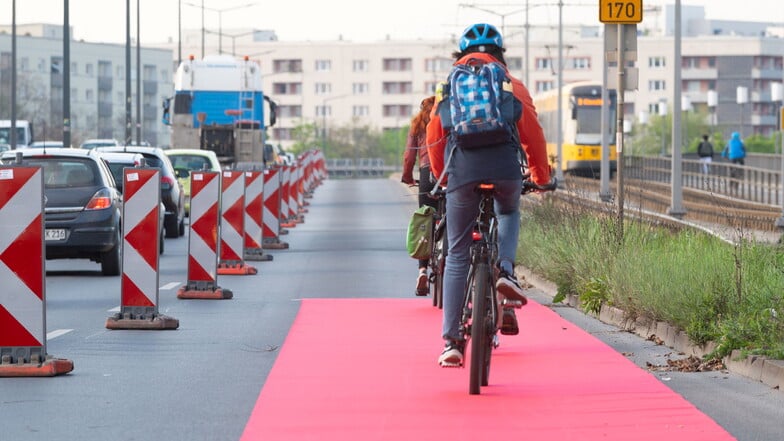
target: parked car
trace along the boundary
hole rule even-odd
[[[143,156],[138,153],[114,152],[100,152],[101,156],[107,164],[114,178],[116,188],[122,193],[124,180],[123,181],[124,169],[127,168],[140,167],[145,160]],[[159,213],[159,254],[163,254],[165,249],[164,242],[165,207],[161,201]]]
[[[45,200],[45,249],[46,259],[57,259],[76,258],[89,259],[100,264],[103,275],[112,276],[121,274],[121,199],[110,170],[99,154],[89,151],[66,148],[54,148],[44,151],[40,149],[24,149],[2,153],[3,163],[14,162],[17,153],[21,152],[23,163],[29,166],[40,166],[43,171]]]
[[[165,207],[165,218],[164,229],[166,238],[175,238],[185,235],[185,225],[184,221],[185,215],[184,192],[182,186],[177,179],[177,175],[168,157],[162,149],[155,147],[133,146],[113,146],[109,147],[98,147],[94,149],[101,152],[129,152],[142,154],[148,166],[161,168],[161,199]]]
[[[115,139],[86,139],[80,146],[80,148],[85,149],[91,149],[99,147],[116,146],[121,146],[120,142]]]
[[[46,141],[36,141],[30,144],[27,148],[60,148],[64,147],[64,146],[62,141],[44,140]]]
[[[165,150],[165,154],[169,157],[175,169],[181,173],[178,179],[182,185],[185,195],[185,208],[186,216],[189,216],[190,208],[190,172],[199,170],[218,171],[222,170],[215,151],[195,149],[171,149]],[[183,169],[188,173],[182,173]]]

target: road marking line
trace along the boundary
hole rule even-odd
[[[181,285],[181,283],[179,282],[172,282],[170,283],[169,283],[160,287],[161,290],[168,290],[172,289]]]
[[[73,331],[73,329],[59,329],[49,332],[46,336],[47,340],[51,340],[58,337]]]
[[[112,313],[119,313],[121,310],[121,306],[117,306],[113,308],[107,311],[107,312]]]

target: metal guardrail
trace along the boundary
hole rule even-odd
[[[400,169],[400,165],[385,165],[383,158],[331,158],[326,160],[326,167],[330,177],[351,178],[357,178],[384,177],[391,173]]]
[[[781,207],[784,200],[781,183],[781,172],[777,170],[733,164],[724,160],[715,160],[711,163],[707,175],[702,170],[702,163],[697,159],[682,158],[682,186],[695,189],[708,191],[734,198],[762,204]],[[650,156],[627,156],[624,163],[624,174],[630,178],[665,183],[671,183],[672,162],[670,157]]]

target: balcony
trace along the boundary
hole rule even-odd
[[[113,112],[112,113],[113,104],[110,102],[99,102],[98,105],[98,117],[111,117]]]
[[[158,92],[158,85],[157,81],[149,80],[144,80],[143,83],[143,94],[146,95],[156,95]]]
[[[681,76],[682,80],[716,80],[718,77],[718,72],[716,68],[684,68],[681,72]]]
[[[110,76],[99,76],[98,79],[98,90],[101,91],[111,91],[113,86],[113,78]]]
[[[754,79],[769,79],[779,81],[781,81],[783,73],[782,69],[768,68],[752,68],[751,73],[751,77]]]

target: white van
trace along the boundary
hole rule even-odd
[[[33,131],[32,124],[26,120],[16,120],[16,138],[17,148],[23,148],[29,146],[33,141]],[[11,120],[0,120],[0,144],[11,144]]]

